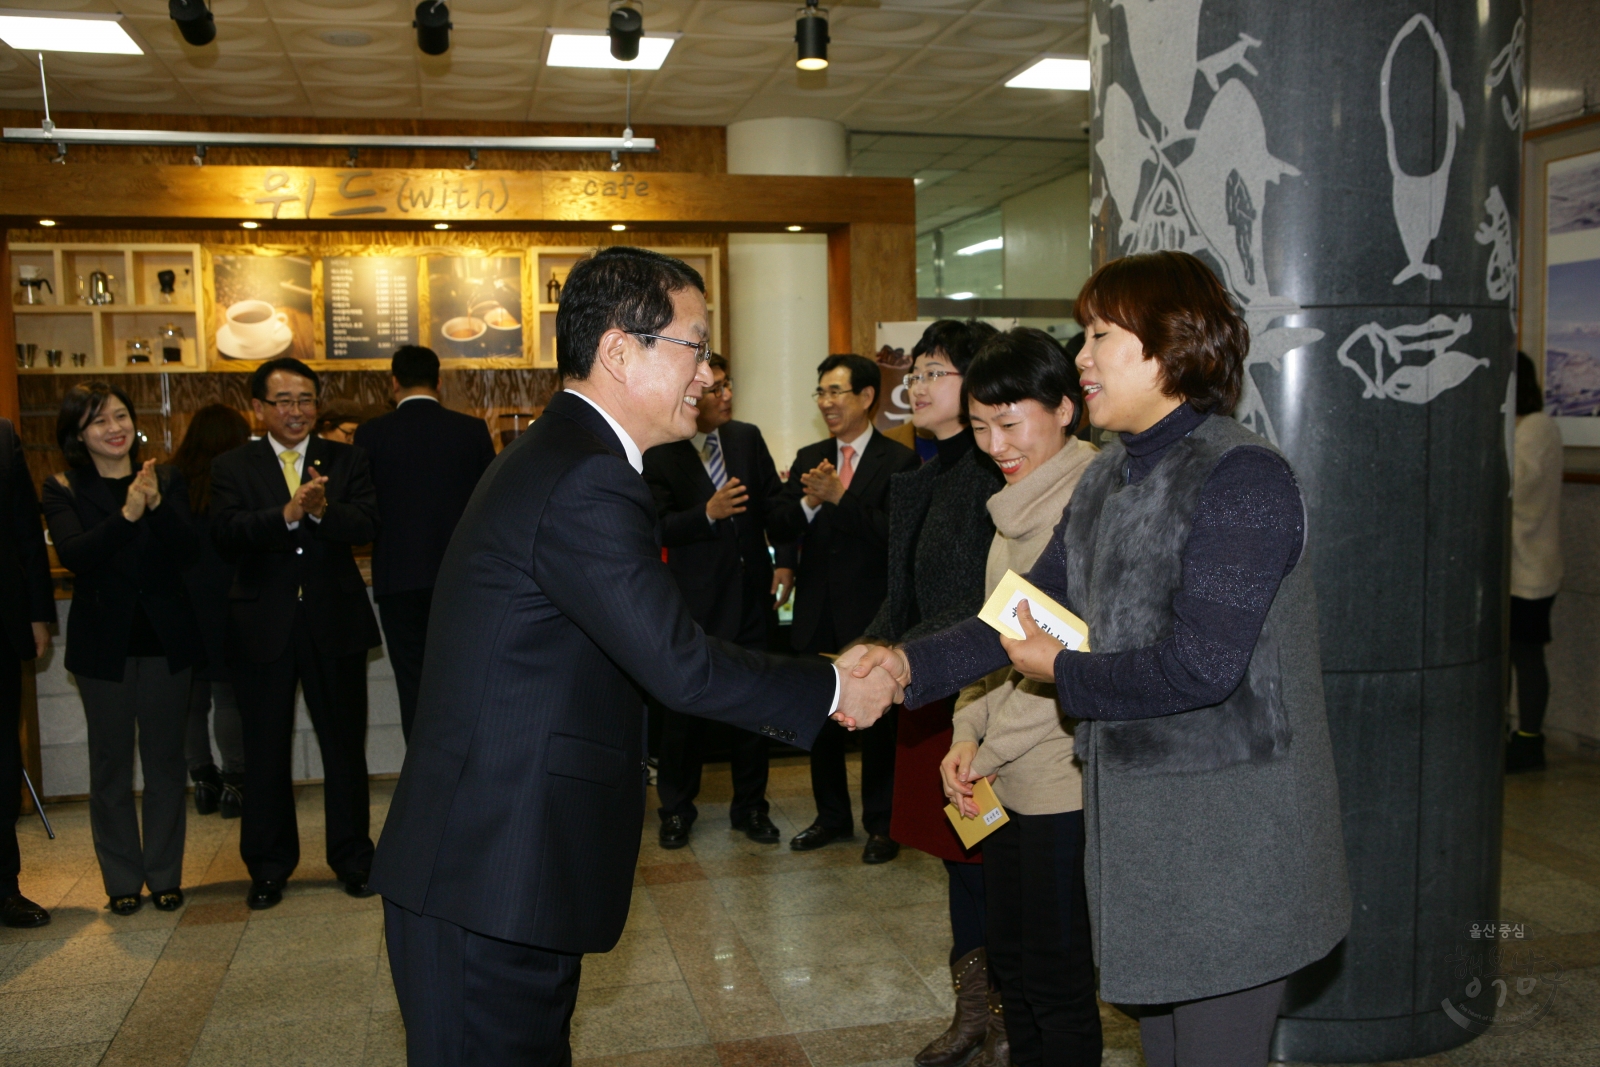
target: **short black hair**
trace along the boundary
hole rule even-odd
[[[719,353],[714,352],[709,355],[708,362],[708,366],[711,371],[721,370],[726,375],[731,375],[730,363],[726,357]]]
[[[76,384],[66,392],[58,415],[56,431],[57,442],[70,466],[77,468],[92,466],[93,460],[86,446],[79,436],[84,426],[99,415],[108,400],[115,398],[121,401],[128,410],[135,432],[129,453],[130,460],[137,464],[140,441],[137,431],[137,414],[133,403],[126,392],[118,386],[101,381]]]
[[[963,379],[963,411],[970,400],[997,407],[1031,399],[1054,411],[1065,398],[1072,401],[1074,418],[1068,432],[1076,429],[1084,410],[1081,384],[1076,366],[1053,337],[1043,331],[1028,327],[1018,327],[993,337],[985,343],[971,363]]]
[[[260,364],[253,372],[250,379],[250,394],[256,400],[266,402],[267,382],[272,374],[281,371],[293,374],[310,380],[313,384],[313,392],[320,397],[320,380],[316,372],[303,362],[293,357],[278,357]]]
[[[967,368],[984,342],[999,332],[990,324],[974,319],[967,320],[941,319],[929,325],[913,349],[911,358],[942,351],[960,373],[965,375]]]
[[[424,346],[406,345],[397,349],[391,360],[391,372],[401,388],[427,387],[437,389],[440,377],[440,361],[436,352]]]
[[[1515,412],[1517,416],[1543,411],[1545,407],[1545,397],[1537,375],[1537,370],[1532,360],[1525,352],[1518,351],[1516,363],[1516,379]]]
[[[818,379],[839,367],[845,367],[849,370],[851,383],[851,392],[858,393],[869,387],[874,390],[874,407],[881,397],[881,370],[876,362],[858,354],[831,354],[819,364],[817,372]]]
[[[700,273],[679,259],[637,247],[611,245],[580,261],[573,267],[562,290],[556,318],[557,371],[564,380],[585,380],[591,373],[601,336],[615,327],[631,334],[658,334],[674,320],[673,293],[693,288],[704,294],[706,285]],[[645,339],[646,346],[653,346],[656,341]]]

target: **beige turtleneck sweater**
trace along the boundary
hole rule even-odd
[[[971,768],[975,775],[997,774],[993,789],[1006,809],[1017,814],[1040,815],[1073,811],[1082,808],[1081,773],[1074,759],[1072,730],[1075,722],[1059,713],[1054,684],[1033,682],[1007,667],[964,689],[953,720],[953,742],[973,741],[981,746]],[[986,597],[1009,569],[1025,575],[1047,546],[1081,476],[1097,450],[1076,438],[1019,483],[1010,484],[990,498],[987,505],[996,527],[986,566]]]

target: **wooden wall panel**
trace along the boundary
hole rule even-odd
[[[856,223],[849,227],[850,250],[851,334],[851,351],[870,356],[876,352],[876,324],[880,321],[908,321],[917,319],[915,226],[911,224],[877,223]]]

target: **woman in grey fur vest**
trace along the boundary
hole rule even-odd
[[[1188,1067],[1197,1063],[1264,1064],[1287,977],[1328,954],[1349,929],[1350,909],[1338,795],[1322,693],[1316,614],[1302,500],[1292,470],[1277,449],[1227,416],[1241,389],[1249,332],[1227,293],[1201,261],[1183,252],[1162,252],[1119,259],[1098,270],[1081,291],[1076,310],[1089,338],[1077,361],[1091,422],[1118,435],[1086,470],[1052,540],[1027,578],[1087,622],[1092,652],[1068,652],[1023,615],[1025,640],[1005,639],[976,618],[898,649],[873,650],[854,669],[860,675],[881,664],[897,675],[910,702],[927,702],[1008,663],[1032,681],[1054,682],[1063,711],[1081,720],[1075,746],[1083,767],[1087,890],[1101,998],[1139,1007],[1145,1058],[1150,1067]]]

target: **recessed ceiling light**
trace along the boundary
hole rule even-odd
[[[247,219],[246,221],[241,222],[241,227],[248,230],[258,229],[261,223]]]
[[[57,224],[56,220],[52,219],[39,219],[39,225],[43,227],[55,227]]]
[[[969,256],[991,251],[1003,249],[1004,243],[1003,237],[997,237],[966,246],[956,250],[955,254],[959,256]]]
[[[440,222],[434,224],[433,228],[436,230],[447,230],[450,228],[448,223]]]
[[[949,298],[960,300],[972,299],[975,295],[973,292],[960,292],[949,294]]]
[[[610,229],[615,232],[621,232],[626,230],[626,225],[621,223],[611,224]]]
[[[371,43],[373,38],[370,34],[356,30],[329,30],[318,35],[319,39],[328,44],[339,47],[361,47]]]
[[[787,227],[788,232],[801,232],[804,227],[797,225],[791,225]]]
[[[60,51],[86,53],[143,55],[143,51],[122,26],[120,14],[83,14],[61,15],[45,12],[28,12],[0,16],[0,41],[19,51]]]
[[[657,34],[643,36],[639,42],[638,58],[630,61],[620,61],[612,56],[610,39],[604,31],[550,30],[551,41],[546,66],[613,69],[657,70],[661,67],[677,38],[678,34]]]
[[[1088,59],[1046,56],[1005,83],[1006,87],[1057,90],[1086,91],[1091,88],[1090,64]]]

